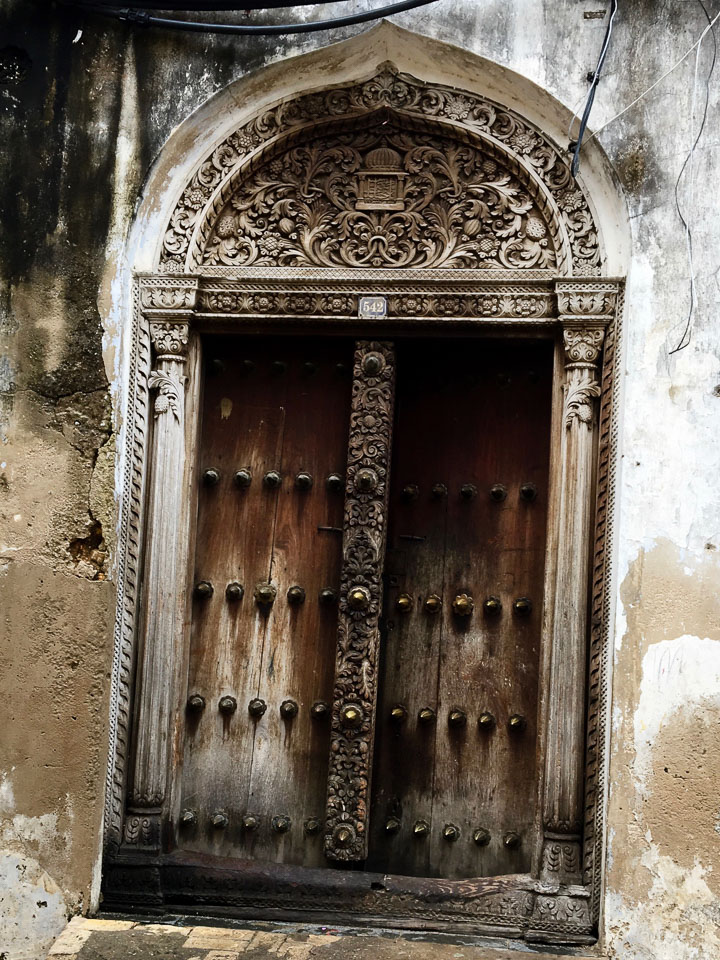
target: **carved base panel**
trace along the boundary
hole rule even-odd
[[[201,855],[171,854],[148,858],[124,846],[116,858],[106,864],[103,887],[103,909],[160,913],[174,912],[238,918],[333,923],[365,926],[380,925],[392,928],[454,932],[482,936],[497,936],[560,944],[587,944],[596,940],[588,913],[588,891],[582,887],[549,887],[523,874],[452,882],[337,869],[317,870],[262,862],[221,859]]]

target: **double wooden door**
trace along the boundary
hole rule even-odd
[[[540,658],[553,350],[549,340],[400,339],[388,345],[396,368],[389,493],[381,507],[386,535],[378,665],[367,750],[373,785],[365,813],[367,855],[357,866],[390,874],[455,879],[529,871],[536,835],[538,671]],[[318,867],[336,866],[327,854],[326,808],[343,565],[349,415],[362,415],[352,339],[206,337],[194,596],[184,736],[178,766],[180,801],[173,842],[180,849],[236,858]]]

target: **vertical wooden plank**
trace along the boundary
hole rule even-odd
[[[196,812],[197,824],[180,825],[179,842],[181,846],[225,855],[239,846],[247,851],[253,836],[242,829],[241,819],[247,809],[255,727],[248,713],[248,702],[257,694],[267,620],[253,599],[254,588],[270,576],[278,492],[262,484],[265,473],[280,468],[284,430],[286,384],[277,378],[267,359],[267,346],[263,341],[208,337],[206,353],[208,362],[203,415],[195,580],[212,583],[212,597],[194,599],[188,695],[204,697],[204,710],[187,710],[181,807]],[[240,601],[226,597],[227,584],[238,582],[245,592]],[[247,470],[252,478],[249,487],[240,487],[234,479],[238,470]],[[203,482],[204,472],[211,469],[219,472],[219,480],[214,486]],[[223,697],[233,697],[236,710],[224,713],[220,708]],[[215,813],[227,816],[227,828],[218,828],[211,824]]]
[[[536,800],[536,713],[547,490],[552,349],[549,343],[503,345],[492,341],[401,344],[398,351],[398,411],[390,521],[387,598],[393,604],[400,592],[423,595],[426,581],[439,582],[444,606],[433,626],[433,643],[427,648],[419,606],[407,615],[407,627],[394,610],[387,615],[395,625],[385,640],[370,863],[389,872],[455,878],[516,872],[529,865]],[[413,708],[407,729],[392,733],[382,722],[403,688],[424,693],[438,713],[430,745],[425,744]],[[432,502],[419,495],[414,507],[402,501],[402,487],[415,481],[423,492],[439,481],[447,485],[446,519],[430,523]],[[404,529],[409,518],[427,525],[428,541],[410,541],[403,547],[402,560],[392,567],[401,532],[426,533]],[[401,823],[397,833],[389,836],[382,828],[389,813],[388,799],[397,797]],[[452,600],[463,592],[474,598],[474,612],[466,619],[452,612]],[[513,601],[526,595],[535,603],[529,617],[512,614]],[[497,616],[483,613],[483,600],[498,596],[503,608]],[[511,736],[506,723],[514,713],[525,718],[525,729]],[[429,821],[430,835],[416,839],[411,830],[420,818]],[[511,831],[520,834],[520,847],[509,850],[502,838]],[[538,489],[535,500],[523,500],[520,487],[531,482]],[[465,713],[466,725],[450,726],[449,715],[455,709]],[[478,728],[479,715],[491,713],[496,723],[490,730]],[[459,828],[459,838],[451,842],[442,835],[446,824]],[[504,499],[494,500],[489,491],[498,483],[506,488]],[[482,829],[489,832],[488,844],[475,843],[474,833]],[[466,499],[460,492],[465,484],[476,488],[476,494]]]
[[[263,825],[257,833],[253,848],[254,858],[307,865],[325,865],[322,843],[330,732],[330,715],[312,716],[311,709],[315,701],[332,701],[337,627],[337,604],[322,605],[319,593],[327,587],[339,594],[342,547],[343,487],[327,486],[328,476],[344,476],[349,421],[351,352],[348,342],[340,340],[321,343],[307,342],[289,355],[277,354],[287,364],[287,404],[282,462],[283,485],[280,491],[274,541],[271,578],[278,596],[268,617],[268,628],[256,695],[267,703],[266,713],[256,721],[249,808],[263,816]],[[287,592],[292,586],[304,589],[304,602],[291,602]],[[288,700],[297,705],[297,716],[281,715],[281,705]],[[281,832],[273,828],[273,818],[288,818],[290,828]],[[311,488],[303,488],[310,476]],[[339,375],[338,364],[346,371]]]
[[[382,590],[381,577],[385,546],[395,375],[394,349],[391,343],[358,341],[355,353],[347,466],[342,571],[325,832],[325,855],[331,859],[345,861],[364,860],[367,854],[367,834],[377,689],[377,667]]]
[[[457,415],[449,417],[448,432],[454,434],[455,470],[449,507],[445,570],[448,598],[441,652],[432,845],[432,859],[437,875],[459,877],[516,873],[529,869],[535,821],[538,675],[548,474],[551,355],[550,344],[485,344],[481,356],[467,352],[462,375],[454,379],[459,394],[450,402]],[[473,615],[463,618],[452,611],[452,599],[465,593],[474,597]],[[482,605],[490,596],[501,600],[500,613],[487,614]],[[453,727],[448,718],[455,708],[465,712],[467,724]],[[515,612],[513,603],[522,597],[531,600],[530,614]],[[529,482],[539,491],[533,501],[523,500],[520,489]],[[466,501],[458,493],[468,482],[477,488],[477,496]],[[484,731],[477,726],[481,713],[491,714],[495,725]],[[458,828],[459,838],[453,841],[445,836],[446,824]],[[518,729],[508,726],[512,716],[523,718]]]
[[[381,653],[381,679],[376,728],[376,751],[368,869],[418,876],[430,875],[430,840],[425,828],[431,825],[435,753],[435,721],[419,719],[421,711],[437,711],[437,690],[442,614],[428,598],[444,596],[444,560],[447,514],[447,472],[452,452],[447,443],[446,411],[440,398],[448,380],[424,345],[402,341],[398,346],[398,375],[385,578],[384,636]],[[403,708],[404,716],[392,716],[396,709]]]

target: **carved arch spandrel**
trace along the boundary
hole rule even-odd
[[[591,276],[599,274],[602,260],[597,228],[588,201],[570,174],[569,165],[554,144],[518,115],[482,97],[436,85],[427,85],[406,74],[399,74],[392,64],[383,64],[375,76],[366,81],[286,100],[251,119],[214,149],[188,183],[172,215],[166,231],[159,266],[164,272],[181,273],[199,270],[206,242],[239,179],[251,177],[269,148],[276,148],[282,140],[289,146],[323,124],[340,126],[385,114],[397,117],[403,126],[430,124],[460,142],[474,138],[488,154],[488,160],[503,158],[501,163],[532,186],[547,212],[552,213],[546,222],[555,226],[563,251],[556,268],[557,274]]]

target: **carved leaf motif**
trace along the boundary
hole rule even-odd
[[[178,421],[180,420],[179,409],[182,384],[170,375],[160,371],[151,371],[148,380],[149,389],[158,391],[154,405],[154,412],[156,417],[170,410]]]
[[[599,384],[591,378],[587,377],[575,383],[571,383],[568,387],[566,398],[566,425],[569,429],[576,421],[590,426],[593,418],[593,399],[599,397],[601,392]]]
[[[219,214],[201,259],[208,265],[339,266],[370,267],[467,267],[550,268],[556,264],[555,254],[546,225],[523,185],[497,162],[471,146],[418,134],[413,137],[395,127],[386,127],[381,134],[361,133],[314,141],[276,156],[239,186]],[[380,155],[397,168],[373,171]],[[374,181],[370,202],[366,195],[368,180]]]
[[[187,351],[189,332],[189,325],[187,321],[176,321],[165,320],[161,321],[151,321],[150,326],[150,334],[156,354],[163,354],[184,357]]]
[[[604,329],[600,327],[575,328],[570,327],[563,330],[565,349],[568,362],[577,363],[595,364],[604,338]]]

